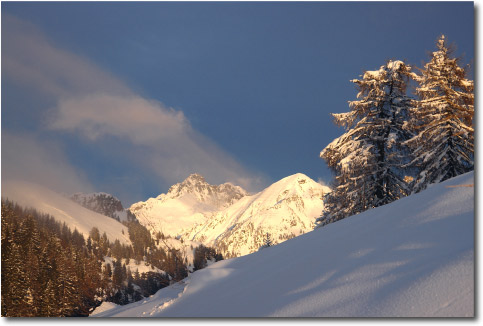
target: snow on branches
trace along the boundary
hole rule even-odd
[[[335,190],[326,197],[324,216],[319,220],[324,224],[361,212],[369,208],[380,206],[406,195],[409,189],[404,181],[404,174],[400,171],[400,167],[404,162],[404,155],[406,151],[401,144],[412,136],[408,130],[403,127],[408,115],[408,110],[412,102],[405,94],[411,68],[402,61],[388,61],[386,65],[382,66],[376,71],[366,71],[361,79],[352,80],[357,86],[359,91],[357,95],[358,100],[349,102],[350,112],[345,113],[333,114],[335,123],[346,128],[346,133],[332,142],[321,152],[321,156],[335,173]]]
[[[420,172],[415,182],[413,191],[418,192],[426,188],[428,184],[440,182],[472,170],[474,166],[474,131],[473,126],[474,104],[474,83],[466,78],[468,72],[458,65],[459,58],[452,58],[452,48],[447,46],[444,34],[437,40],[437,51],[432,52],[430,60],[421,70],[421,75],[413,74],[413,77],[419,84],[416,90],[419,99],[416,103],[416,107],[411,109],[409,127],[417,134],[406,143],[411,149],[412,160],[409,165],[417,167]]]
[[[320,154],[334,173],[333,191],[324,198],[324,213],[317,221],[319,227],[377,206],[384,205],[414,192],[418,192],[426,188],[428,184],[443,181],[474,169],[474,83],[467,78],[467,71],[458,65],[459,58],[452,58],[452,49],[447,46],[444,35],[437,40],[437,51],[432,52],[430,60],[418,74],[411,71],[411,67],[401,61],[389,61],[378,70],[365,72],[360,79],[351,80],[358,88],[357,100],[349,102],[350,112],[333,114],[335,124],[346,128],[346,132],[328,145]],[[411,78],[417,83],[416,92],[417,100],[411,99],[407,94],[407,86]]]

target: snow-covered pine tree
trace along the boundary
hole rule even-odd
[[[408,118],[408,110],[412,103],[411,99],[405,94],[411,68],[402,61],[389,61],[377,71],[366,71],[360,80],[352,80],[357,86],[359,90],[357,96],[358,100],[349,102],[350,112],[333,115],[335,124],[346,127],[346,133],[332,142],[322,151],[320,155],[335,174],[333,191],[325,197],[323,214],[317,221],[319,227],[324,225],[361,212],[373,207],[377,207],[391,202],[407,195],[409,189],[404,179],[404,172],[401,167],[405,163],[406,151],[401,144],[412,136],[403,126]]]
[[[474,104],[474,82],[467,79],[467,71],[459,66],[459,58],[452,58],[453,49],[447,46],[445,37],[443,34],[437,41],[437,51],[432,52],[430,60],[421,71],[421,75],[412,74],[412,76],[419,84],[415,91],[420,98],[416,103],[416,107],[410,110],[410,120],[409,127],[416,132],[416,136],[406,142],[411,149],[412,160],[409,166],[417,167],[420,172],[416,179],[412,191],[418,192],[426,188],[428,184],[441,182],[445,180],[472,170],[474,166],[474,130],[473,126]]]

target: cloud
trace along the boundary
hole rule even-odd
[[[124,84],[113,76],[85,58],[57,47],[48,40],[35,25],[8,14],[2,14],[2,42],[6,45],[2,49],[2,69],[3,73],[17,83],[35,88],[57,98],[64,98],[74,95],[95,93],[100,90],[114,94],[128,94],[132,92]]]
[[[89,95],[78,98],[71,98],[59,101],[58,105],[51,113],[52,120],[48,123],[51,129],[63,130],[76,132],[81,136],[91,140],[95,140],[106,135],[114,136],[128,140],[134,144],[139,145],[153,146],[164,140],[174,141],[183,137],[189,127],[189,123],[182,112],[163,107],[160,103],[147,100],[137,96],[118,96],[107,94]]]
[[[148,168],[158,176],[171,183],[178,182],[190,174],[195,172],[203,175],[214,183],[229,181],[248,188],[253,188],[257,183],[261,183],[261,179],[254,178],[239,164],[232,157],[222,150],[213,142],[192,128],[183,112],[167,108],[157,101],[147,100],[138,96],[120,96],[104,94],[59,100],[58,106],[52,109],[51,116],[48,127],[53,130],[75,133],[80,137],[96,143],[106,137],[114,137],[123,141],[127,145],[131,144],[145,150],[137,159],[131,157],[137,164]]]
[[[68,167],[68,162],[62,154],[61,147],[63,135],[69,134],[87,142],[94,148],[101,152],[117,151],[115,157],[125,157],[140,176],[151,183],[155,177],[163,184],[179,182],[192,173],[199,173],[205,176],[209,182],[218,183],[229,181],[252,191],[259,189],[265,178],[259,174],[249,171],[215,143],[194,129],[182,111],[170,108],[157,101],[140,96],[120,80],[85,58],[62,49],[55,45],[42,34],[36,26],[4,13],[2,17],[2,35],[5,45],[2,55],[2,68],[8,82],[35,89],[52,98],[53,107],[42,108],[45,118],[41,123],[38,133],[58,136],[57,146],[53,143],[39,146],[39,151],[31,154],[38,158],[46,156],[51,150],[62,163],[61,174],[74,173],[72,178],[62,178],[69,180],[69,189],[73,180],[80,181],[75,176],[77,172],[73,167]],[[3,163],[7,172],[15,169],[16,176],[25,165],[15,166],[15,158],[27,160],[28,152],[12,151],[12,147],[7,145],[14,156]],[[35,147],[33,142],[24,140],[22,146],[26,149]],[[7,136],[6,142],[20,142],[21,137],[15,139]],[[109,146],[106,140],[117,142],[118,146]],[[8,127],[10,121],[3,121],[2,125]],[[39,177],[33,172],[32,177]],[[45,174],[55,176],[50,172]]]
[[[18,134],[2,131],[2,183],[14,180],[19,180],[28,181],[44,185],[53,190],[69,194],[80,191],[89,192],[93,190],[93,186],[88,182],[85,175],[76,169],[73,168],[61,149],[63,147],[56,141],[41,141],[32,135],[26,134]]]

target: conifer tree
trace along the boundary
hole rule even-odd
[[[440,182],[472,170],[474,166],[474,128],[473,124],[474,106],[474,82],[467,79],[468,71],[459,66],[459,59],[452,56],[453,48],[447,46],[445,37],[443,34],[437,41],[437,51],[432,52],[430,60],[421,71],[421,75],[411,74],[418,84],[416,91],[419,98],[416,107],[410,111],[411,118],[409,127],[417,132],[416,136],[410,139],[407,143],[410,147],[412,160],[408,166],[418,167],[419,172],[413,187],[413,192],[418,192],[426,188],[428,184]]]
[[[62,253],[61,260],[61,264],[59,264],[59,276],[57,280],[55,280],[58,285],[59,301],[60,306],[59,311],[61,316],[67,316],[71,315],[74,310],[79,308],[79,291],[78,287],[79,285],[78,281],[73,264],[69,257]]]
[[[26,316],[30,316],[30,308],[28,302],[28,288],[24,287],[26,283],[28,283],[27,275],[24,269],[24,260],[23,260],[21,247],[14,243],[10,251],[9,256],[2,264],[7,264],[7,269],[1,272],[6,272],[9,279],[7,289],[2,283],[2,301],[6,299],[7,301],[8,310],[6,315],[15,317]]]
[[[61,310],[59,305],[58,296],[55,287],[54,281],[52,280],[48,280],[43,296],[44,298],[44,306],[45,316],[51,317],[55,316],[59,316],[60,310]]]
[[[318,219],[319,226],[359,213],[368,209],[386,204],[407,195],[409,190],[404,178],[405,171],[400,167],[405,163],[405,149],[401,144],[412,136],[403,126],[408,118],[408,110],[411,105],[411,99],[406,96],[406,90],[410,71],[410,67],[401,61],[389,61],[377,71],[366,71],[360,80],[352,80],[357,86],[359,90],[357,96],[358,100],[349,102],[350,112],[333,115],[336,124],[346,128],[346,133],[332,142],[322,151],[320,155],[335,174],[334,188],[332,192],[327,195],[324,202],[325,209],[322,217]]]
[[[272,242],[271,237],[269,233],[266,233],[264,240],[264,247],[268,247],[272,246]]]

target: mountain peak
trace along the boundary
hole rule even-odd
[[[151,198],[144,202],[139,202],[134,204],[130,207],[130,211],[143,223],[148,226],[153,230],[162,230],[165,235],[177,236],[184,229],[189,229],[195,224],[201,223],[214,212],[225,209],[242,198],[249,194],[243,189],[230,183],[226,183],[219,185],[210,185],[201,174],[194,173],[188,176],[185,180],[170,187],[167,193],[159,195],[155,198]]]
[[[207,183],[204,177],[201,175],[197,173],[192,173],[194,174],[190,174],[182,183],[191,183],[196,182],[203,183]]]
[[[195,173],[188,176],[185,180],[170,187],[166,196],[170,198],[177,198],[188,194],[192,195],[202,202],[211,202],[214,198],[216,202],[222,201],[223,202],[227,201],[231,204],[235,200],[242,198],[248,194],[245,190],[238,186],[235,186],[230,183],[226,183],[219,185],[210,185],[202,175]],[[219,203],[215,203],[216,206],[219,206]]]
[[[309,231],[313,229],[315,219],[320,216],[324,206],[323,195],[331,190],[301,173],[297,173],[279,180],[258,193],[250,196],[246,196],[225,209],[214,214],[206,223],[199,223],[182,235],[189,239],[202,242],[207,245],[215,247],[226,257],[240,256],[254,252],[264,243],[264,237],[269,234],[274,245]]]

